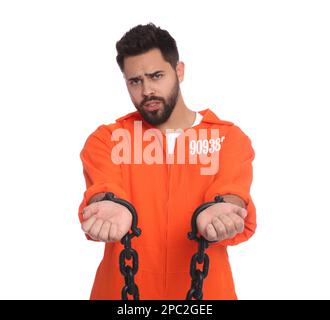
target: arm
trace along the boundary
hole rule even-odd
[[[252,181],[253,173],[252,164],[255,154],[249,138],[236,126],[232,126],[220,151],[219,160],[219,170],[213,182],[205,193],[205,202],[209,201],[213,201],[216,195],[222,195],[225,201],[237,205],[246,209],[248,214],[244,220],[244,227],[243,232],[238,234],[232,238],[215,243],[211,243],[210,246],[219,246],[236,245],[247,240],[254,234],[256,227],[256,210],[250,194],[250,188]]]
[[[83,217],[82,212],[85,207],[100,198],[106,192],[113,192],[116,196],[129,201],[128,195],[124,188],[121,169],[121,166],[112,162],[111,155],[111,151],[114,145],[114,144],[111,140],[111,131],[105,126],[101,126],[88,137],[80,154],[80,157],[82,161],[84,178],[86,183],[86,190],[84,193],[83,199],[80,205],[78,214],[79,216],[80,222],[83,222]],[[91,240],[89,236],[85,236],[90,240]]]

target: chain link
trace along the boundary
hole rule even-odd
[[[113,193],[109,192],[104,195],[103,200],[109,200],[120,204],[124,206],[129,210],[132,215],[132,224],[131,228],[132,232],[130,234],[129,232],[121,239],[121,243],[124,245],[124,249],[120,252],[119,261],[120,271],[123,276],[125,280],[125,284],[121,291],[122,300],[128,300],[128,294],[132,296],[134,300],[139,300],[139,291],[138,287],[135,283],[134,278],[138,270],[138,252],[131,247],[131,239],[136,236],[137,238],[141,233],[141,229],[137,228],[137,214],[135,209],[130,203],[125,200],[115,197]],[[126,264],[126,260],[132,260],[132,266]]]
[[[196,240],[198,243],[198,251],[192,256],[190,266],[191,286],[187,293],[186,300],[191,300],[193,297],[197,300],[203,300],[203,282],[208,274],[209,267],[210,263],[209,261],[209,257],[205,251],[208,247],[208,244],[212,242],[218,242],[216,241],[207,241],[203,236],[197,237],[197,217],[202,211],[211,206],[217,203],[224,202],[223,196],[216,196],[214,201],[208,202],[203,204],[197,208],[193,214],[191,222],[192,231],[188,233],[188,238],[191,240]],[[202,264],[202,270],[197,269],[198,264]]]

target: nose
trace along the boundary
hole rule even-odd
[[[144,81],[143,88],[143,96],[149,96],[154,94],[155,92],[154,88],[153,88],[151,83],[149,82],[151,81]]]

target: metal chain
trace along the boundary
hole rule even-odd
[[[138,270],[138,256],[137,251],[131,248],[131,239],[136,236],[137,238],[141,233],[141,229],[137,228],[137,216],[135,208],[128,202],[122,199],[115,197],[113,193],[107,192],[102,200],[109,200],[125,206],[132,213],[132,225],[131,227],[132,233],[128,233],[121,239],[121,243],[124,245],[124,249],[120,254],[119,260],[120,270],[125,279],[125,284],[122,290],[122,300],[128,300],[128,294],[132,295],[134,300],[139,300],[139,290],[134,281],[134,277]],[[208,247],[208,244],[215,241],[207,241],[203,236],[197,237],[197,216],[204,210],[210,206],[221,202],[225,202],[222,196],[216,196],[214,201],[208,202],[203,204],[196,209],[192,217],[191,223],[192,231],[188,233],[188,238],[191,240],[196,240],[198,243],[198,251],[192,257],[190,267],[190,275],[192,280],[191,287],[187,293],[186,300],[190,300],[194,298],[197,300],[203,300],[203,282],[208,274],[209,266],[209,258],[205,251]],[[125,259],[130,261],[132,258],[132,267],[126,263]],[[203,264],[202,269],[203,270],[197,269],[197,264]]]
[[[203,236],[197,237],[197,217],[202,211],[211,206],[217,203],[225,202],[222,196],[216,196],[214,201],[204,203],[195,210],[192,217],[191,223],[192,231],[188,233],[188,238],[191,240],[196,240],[198,243],[198,251],[192,256],[190,266],[191,286],[187,293],[186,300],[191,300],[193,297],[197,300],[203,300],[203,282],[208,274],[209,266],[210,264],[209,257],[204,250],[208,248],[208,244],[212,242],[218,242],[216,241],[207,241]],[[197,263],[202,264],[202,270],[197,269]]]
[[[134,300],[139,300],[139,290],[137,286],[134,281],[134,277],[138,270],[138,252],[131,247],[131,239],[136,236],[137,238],[141,233],[141,229],[137,228],[137,214],[135,209],[130,203],[125,200],[115,197],[113,193],[107,192],[102,200],[109,200],[120,204],[124,206],[129,210],[132,215],[132,225],[131,227],[132,233],[128,233],[121,239],[121,243],[124,245],[124,249],[121,252],[119,258],[120,271],[124,277],[125,281],[125,284],[121,291],[122,300],[128,300],[128,294],[132,295]],[[126,260],[132,260],[132,266],[126,264]]]

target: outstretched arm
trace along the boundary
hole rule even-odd
[[[219,171],[216,175],[212,184],[205,192],[204,202],[213,201],[216,195],[221,195],[227,203],[216,204],[204,210],[198,217],[200,221],[199,226],[199,230],[203,235],[207,236],[207,229],[212,238],[220,240],[215,243],[210,243],[210,246],[225,245],[235,245],[247,240],[254,234],[256,227],[256,210],[250,194],[250,189],[253,175],[252,164],[255,154],[250,140],[237,126],[233,126],[230,130],[220,152],[219,161]]]

